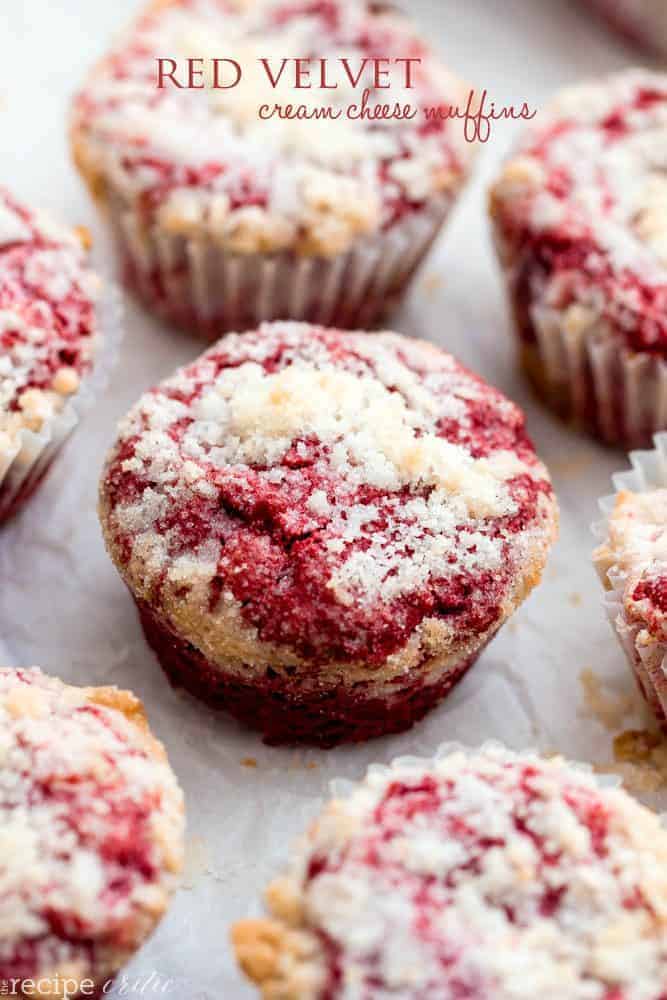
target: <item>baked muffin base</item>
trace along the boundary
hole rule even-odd
[[[309,691],[306,696],[296,680],[292,685],[286,676],[267,670],[262,680],[244,683],[236,676],[209,662],[198,649],[166,627],[145,601],[135,598],[146,640],[155,653],[171,684],[186,691],[213,708],[225,710],[249,727],[262,732],[264,742],[270,745],[306,744],[328,749],[344,742],[358,742],[407,730],[447,695],[473,665],[489,641],[490,636],[474,651],[452,664],[433,682],[425,682],[425,665],[421,664],[411,672],[406,682],[396,687],[396,694],[389,698],[372,697],[371,682],[356,683],[348,688],[328,689],[313,697]]]
[[[586,331],[577,337],[568,332],[555,311],[537,323],[530,307],[516,292],[511,292],[511,304],[519,340],[520,363],[539,400],[566,423],[586,432],[606,444],[617,447],[638,448],[649,446],[654,434],[667,427],[667,365],[661,357],[648,354],[638,354],[620,346],[611,335]]]
[[[147,226],[139,214],[120,197],[111,193],[108,204],[122,280],[126,288],[152,312],[171,325],[211,342],[225,332],[252,328],[267,320],[290,319],[345,329],[366,328],[376,326],[399,305],[415,273],[439,233],[455,198],[445,193],[426,206],[412,212],[388,230],[360,238],[349,251],[329,257],[303,256],[289,250],[266,253],[231,253],[205,236],[191,237],[171,233],[156,224]]]
[[[546,470],[535,454],[520,410],[435,347],[388,333],[377,338],[293,324],[267,325],[226,340],[139,401],[123,423],[100,480],[99,518],[108,552],[138,606],[147,639],[172,681],[205,702],[225,709],[263,733],[269,743],[299,742],[330,746],[406,730],[451,690],[485,645],[539,581],[558,524],[557,506]],[[238,385],[239,403],[250,390],[254,404],[239,406],[239,436],[225,413]],[[237,440],[247,452],[210,451],[203,431],[224,446]],[[367,355],[374,364],[370,377],[357,373]],[[272,440],[279,412],[285,438]],[[407,404],[389,393],[397,386],[413,402]],[[238,367],[245,355],[253,358],[253,368]],[[208,414],[203,424],[187,414]],[[318,450],[302,452],[301,440]]]

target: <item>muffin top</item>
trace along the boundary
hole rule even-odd
[[[426,117],[423,108],[454,104],[465,108],[469,90],[447,72],[409,20],[389,4],[350,0],[170,0],[152,3],[92,74],[73,106],[73,142],[76,161],[96,191],[108,188],[139,207],[145,218],[175,233],[204,233],[235,252],[269,251],[289,247],[306,254],[333,255],[346,250],[356,237],[390,227],[441,192],[448,196],[461,184],[474,147],[464,139],[462,122]],[[411,105],[409,117],[361,117],[361,105],[365,88],[372,116],[380,106]],[[277,104],[331,116],[291,119],[265,116]],[[157,57],[170,57],[176,65],[175,81],[158,88]],[[232,57],[242,69],[241,81],[232,88],[236,70],[210,61]],[[187,59],[199,59],[193,88],[187,86]],[[312,60],[302,65],[301,90],[296,87],[294,58]],[[377,81],[375,59],[383,60]]]
[[[0,981],[59,977],[101,982],[127,960],[151,930],[165,908],[182,862],[183,798],[160,744],[150,735],[140,702],[132,694],[112,688],[73,688],[36,670],[0,668],[0,806],[2,810],[0,890]]]
[[[232,933],[238,956],[246,972],[262,986],[265,997],[305,1000],[344,997],[348,1000],[433,997],[508,1000],[662,1000],[667,990],[667,834],[658,817],[615,788],[600,788],[592,775],[562,762],[487,746],[479,753],[449,752],[429,763],[406,757],[389,768],[374,766],[348,796],[331,802],[296,851],[286,876],[271,884],[267,897],[274,919],[238,923]]]
[[[641,70],[632,70],[595,82],[576,85],[561,92],[528,129],[493,190],[492,209],[507,245],[525,251],[517,276],[543,308],[566,311],[566,327],[573,337],[586,331],[599,332],[601,318],[630,349],[667,355],[667,75]]]
[[[170,624],[214,661],[227,665],[235,657],[243,664],[337,663],[410,667],[429,655],[475,642],[495,628],[538,579],[555,529],[556,507],[548,477],[527,436],[521,410],[433,345],[392,334],[346,333],[282,321],[242,335],[230,335],[139,400],[121,425],[101,483],[101,517],[110,553],[134,594],[160,611]]]
[[[22,431],[27,430],[38,432],[63,406],[67,398],[77,392],[81,378],[91,368],[97,330],[94,302],[99,293],[99,280],[86,266],[85,236],[54,225],[51,221],[26,209],[0,187],[0,468],[19,451]]]
[[[638,493],[623,491],[618,495],[614,509],[608,520],[608,538],[596,551],[594,558],[604,582],[622,586],[624,608],[628,621],[642,628],[642,641],[649,639],[667,641],[667,489],[656,489]]]

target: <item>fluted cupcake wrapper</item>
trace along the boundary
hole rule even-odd
[[[392,775],[398,776],[403,772],[428,767],[435,763],[453,755],[461,755],[466,758],[470,758],[481,755],[502,756],[508,752],[520,759],[527,762],[543,759],[538,749],[528,748],[516,751],[497,740],[490,739],[485,741],[477,748],[457,741],[447,741],[439,745],[430,757],[409,756],[397,757],[387,764],[371,764],[367,770],[367,778],[375,776],[384,779]],[[590,775],[600,788],[618,787],[623,783],[617,774],[597,772],[589,763],[572,761],[559,755],[566,766]],[[359,781],[355,781],[345,778],[335,778],[328,784],[333,798],[340,799],[348,798],[359,785]]]
[[[240,254],[227,251],[206,235],[188,237],[171,233],[157,224],[147,225],[137,209],[119,196],[111,194],[109,206],[124,282],[151,310],[172,324],[212,341],[226,331],[252,328],[267,320],[292,319],[341,328],[366,328],[374,325],[398,304],[414,273],[438,235],[454,199],[444,195],[380,234],[358,240],[350,251],[330,258],[298,255],[288,251]]]
[[[660,357],[645,353],[636,353],[622,347],[603,322],[576,332],[566,325],[563,311],[533,306],[530,312],[530,322],[535,339],[533,344],[522,340],[524,366],[544,402],[564,419],[588,430],[609,444],[631,447],[648,445],[654,434],[667,428],[667,363]]]
[[[96,305],[98,331],[93,346],[93,368],[83,379],[76,393],[67,399],[62,409],[43,424],[39,432],[24,428],[17,435],[14,448],[0,459],[0,525],[13,515],[37,487],[53,461],[83,417],[106,387],[117,358],[122,335],[122,301],[119,291],[112,283],[105,281]]]
[[[664,727],[667,723],[667,643],[646,636],[641,624],[629,621],[624,608],[624,593],[629,574],[614,567],[598,566],[598,571],[606,590],[603,603],[605,612],[633,671],[641,691],[656,717]],[[667,487],[667,432],[654,436],[654,446],[651,450],[635,451],[630,454],[631,469],[616,473],[612,478],[616,492],[601,499],[599,503],[604,518],[593,525],[593,533],[600,543],[605,541],[609,535],[608,519],[615,506],[618,493],[624,490],[640,492]]]

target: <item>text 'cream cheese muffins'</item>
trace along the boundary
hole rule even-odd
[[[604,605],[606,613],[631,666],[640,690],[663,727],[667,726],[667,541],[667,434],[656,435],[654,450],[632,453],[633,469],[613,476],[617,492],[599,502],[606,518],[594,528],[600,542],[594,553],[594,562],[606,591]]]
[[[327,806],[294,851],[286,874],[272,882],[266,895],[271,918],[241,921],[233,927],[232,940],[241,966],[267,1000],[432,1000],[664,1000],[667,990],[667,832],[658,817],[618,788],[604,786],[600,779],[579,766],[488,745],[476,752],[444,747],[431,762],[403,757],[390,767],[372,766],[364,780],[343,790]]]
[[[51,464],[80,419],[83,412],[106,381],[120,336],[120,310],[117,298],[87,266],[87,234],[66,229],[18,202],[8,191],[0,187],[0,524],[16,512],[39,485]]]
[[[327,745],[406,729],[449,691],[539,579],[556,530],[557,510],[549,479],[527,436],[521,410],[434,345],[393,334],[348,333],[295,323],[277,323],[227,338],[142,397],[122,423],[102,476],[100,510],[103,532],[111,557],[137,602],[145,633],[171,681],[261,730],[269,742],[304,741]]]
[[[215,340],[224,330],[250,328],[265,320],[289,318],[348,328],[370,326],[399,301],[410,279],[439,230],[469,172],[475,146],[465,140],[462,122],[428,115],[424,109],[452,105],[465,108],[470,93],[443,66],[408,18],[391,5],[357,0],[253,0],[170,0],[151,4],[90,75],[73,106],[71,130],[74,159],[93,193],[105,206],[114,229],[126,284],[155,312],[175,324]],[[410,105],[409,114],[386,118],[361,116],[363,100],[374,117],[382,106]],[[306,108],[307,120],[263,113],[276,107]],[[170,57],[159,86],[157,58]],[[233,57],[238,68],[211,60]],[[189,86],[189,58],[197,70]],[[332,118],[312,118],[319,108]]]
[[[606,442],[637,447],[650,443],[652,434],[667,426],[667,75],[632,69],[598,81],[575,85],[557,95],[523,136],[492,190],[491,211],[498,250],[510,293],[523,365],[544,402],[569,421],[586,428]]]
[[[114,976],[130,960],[160,919],[175,888],[183,857],[183,798],[163,748],[151,734],[140,702],[131,693],[113,688],[75,688],[35,669],[0,669],[0,855],[0,982],[20,997],[101,997],[109,994]]]

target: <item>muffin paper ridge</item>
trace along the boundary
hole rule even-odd
[[[182,327],[210,342],[229,330],[252,328],[262,322],[277,319],[305,320],[325,326],[348,328],[372,326],[396,306],[444,224],[455,199],[444,193],[423,209],[387,230],[358,240],[349,251],[331,257],[297,256],[289,252],[235,254],[218,246],[211,238],[175,235],[158,226],[146,227],[138,211],[117,195],[111,195],[109,212],[125,284],[138,295],[141,302],[175,327]],[[155,291],[159,286],[163,301]]]
[[[593,429],[606,444],[628,446],[641,444],[667,426],[667,364],[663,358],[647,354],[638,354],[618,344],[617,339],[604,330],[604,324],[575,334],[568,330],[563,312],[534,306],[529,313],[535,336],[535,344],[525,347],[524,366],[549,407],[566,420],[586,429]]]

